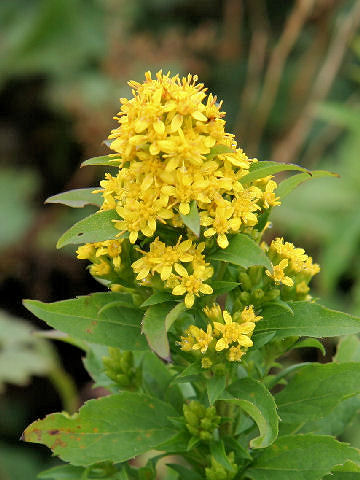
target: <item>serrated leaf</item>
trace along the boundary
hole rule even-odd
[[[82,208],[87,205],[93,205],[101,207],[103,202],[103,198],[101,192],[94,193],[95,187],[89,188],[76,189],[61,193],[50,197],[46,199],[45,203],[61,204],[75,208]]]
[[[210,153],[207,155],[206,156],[208,160],[212,160],[215,156],[227,153],[235,153],[236,150],[235,149],[225,145],[216,145],[210,149]]]
[[[34,422],[24,431],[24,439],[28,442],[44,444],[63,460],[71,463],[76,466],[85,466],[104,461],[123,462],[137,455],[142,454],[175,436],[176,432],[167,417],[176,416],[177,412],[170,405],[155,398],[143,394],[127,392],[88,401],[80,408],[79,413],[70,417],[66,414],[58,413],[48,415],[45,419]]]
[[[332,310],[318,304],[304,301],[302,302],[289,302],[290,307],[293,309],[294,315],[291,315],[281,308],[274,306],[268,306],[262,311],[263,319],[257,324],[256,333],[267,332],[276,332],[276,338],[284,338],[288,336],[294,336],[328,337],[352,334],[360,331],[360,318],[338,311]]]
[[[359,465],[360,459],[360,455],[359,451],[343,443],[338,442],[335,438],[327,436],[313,435],[305,434],[307,435],[292,435],[279,437],[276,442],[261,453],[246,472],[244,477],[249,477],[254,480],[300,480],[321,480],[323,476],[330,473],[334,466],[344,463],[350,459]]]
[[[81,220],[67,230],[59,239],[57,243],[57,248],[61,248],[69,244],[94,243],[116,238],[120,232],[115,227],[113,220],[120,220],[115,210],[108,210],[95,213]]]
[[[174,297],[171,293],[167,292],[157,292],[155,293],[149,297],[142,303],[141,308],[143,307],[155,305],[161,303],[172,301],[174,301]]]
[[[148,308],[145,313],[142,324],[142,330],[145,335],[151,349],[162,358],[168,361],[170,360],[170,350],[167,337],[166,318],[174,307],[174,303],[168,302],[164,303],[153,305]]]
[[[198,237],[199,237],[200,231],[200,219],[199,215],[196,201],[192,201],[190,205],[190,211],[188,215],[184,215],[180,213],[180,215],[185,225]]]
[[[297,429],[298,425],[302,425],[313,420],[317,420],[329,414],[342,400],[356,395],[360,393],[360,371],[358,363],[349,363],[337,364],[333,363],[323,364],[318,364],[314,363],[299,369],[286,387],[279,393],[275,397],[278,407],[278,411],[283,424],[292,424],[292,430]]]
[[[272,271],[272,265],[265,253],[257,243],[248,236],[244,234],[236,234],[230,239],[229,246],[224,249],[217,249],[210,257],[211,260],[216,260],[228,262],[246,268],[258,265],[265,266]]]
[[[360,339],[355,335],[350,335],[340,339],[338,344],[336,353],[334,358],[334,362],[338,363],[351,362],[360,362]]]
[[[238,404],[256,423],[259,429],[259,436],[251,440],[250,445],[253,448],[264,448],[270,445],[277,438],[278,432],[278,418],[275,401],[270,393],[263,384],[251,378],[244,378],[234,382],[224,393],[228,395],[221,396],[224,400]]]
[[[224,390],[226,385],[226,379],[225,375],[221,375],[221,376],[214,375],[214,376],[207,380],[206,383],[207,394],[210,406],[211,405],[213,405],[216,400],[220,397]]]
[[[276,190],[276,194],[282,200],[289,194],[298,186],[307,181],[316,178],[324,177],[326,176],[339,177],[339,175],[335,173],[324,170],[316,170],[311,172],[311,176],[307,173],[302,173],[294,175],[282,181],[278,186]]]
[[[269,175],[273,175],[276,173],[283,171],[290,171],[295,170],[304,172],[311,176],[311,172],[304,168],[294,164],[290,164],[280,163],[272,161],[259,161],[261,162],[252,163],[250,167],[249,173],[240,179],[241,184],[246,184],[258,179],[263,178]]]
[[[116,162],[120,160],[120,157],[118,157],[110,155],[106,155],[104,156],[93,157],[91,158],[86,160],[81,163],[81,167],[88,166],[116,166]]]
[[[49,325],[70,335],[92,343],[97,343],[129,350],[147,350],[146,338],[141,335],[141,324],[142,312],[132,305],[126,294],[110,292],[104,292],[53,303],[45,303],[34,300],[24,300],[24,306],[40,319],[45,321]],[[102,309],[108,303],[128,299],[128,307],[116,304],[109,308]],[[100,309],[104,310],[99,314]]]

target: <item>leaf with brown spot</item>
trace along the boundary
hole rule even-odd
[[[178,415],[174,408],[169,404],[147,395],[129,392],[122,393],[86,402],[77,415],[69,416],[65,413],[55,413],[33,423],[24,431],[24,439],[28,442],[44,444],[63,460],[71,463],[76,466],[85,466],[104,461],[123,462],[133,457],[144,453],[171,439],[177,433],[174,427],[168,419]]]

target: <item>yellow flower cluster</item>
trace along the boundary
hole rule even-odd
[[[88,243],[79,247],[77,250],[77,258],[89,260],[92,262],[90,269],[91,274],[95,276],[105,276],[109,274],[113,268],[116,270],[120,268],[121,264],[121,245],[124,240],[121,239],[117,240],[111,240],[94,243]]]
[[[137,275],[137,280],[149,282],[154,274],[159,274],[162,281],[165,281],[165,288],[171,288],[174,295],[185,295],[185,304],[187,308],[191,308],[194,304],[195,296],[199,296],[200,293],[209,294],[213,292],[211,286],[205,283],[213,274],[213,268],[205,261],[205,257],[202,253],[205,247],[205,243],[199,243],[196,247],[189,239],[182,242],[180,238],[175,246],[168,246],[157,238],[151,244],[148,252],[139,250],[144,255],[132,264],[132,268]]]
[[[273,264],[273,272],[266,270],[266,275],[273,279],[276,283],[285,285],[292,288],[295,285],[297,293],[302,294],[306,294],[309,290],[308,284],[313,276],[320,272],[320,266],[317,264],[312,262],[312,258],[305,254],[304,249],[295,247],[291,242],[284,242],[284,238],[276,238],[271,244],[268,251],[268,255]]]
[[[205,315],[212,321],[207,326],[206,331],[194,325],[190,326],[182,337],[179,343],[182,350],[187,352],[199,350],[203,354],[208,353],[209,355],[203,358],[202,364],[204,368],[212,366],[211,354],[221,352],[227,350],[227,359],[230,361],[239,361],[249,347],[253,345],[251,338],[253,332],[256,324],[262,317],[256,316],[252,305],[245,307],[241,314],[235,320],[227,310],[222,311],[218,305],[214,305],[213,307],[204,309]]]
[[[189,214],[191,201],[196,201],[205,237],[217,236],[218,245],[223,249],[228,245],[227,234],[238,232],[257,223],[257,216],[262,210],[280,204],[274,193],[276,184],[269,176],[256,184],[242,184],[241,180],[248,172],[251,162],[241,148],[237,148],[233,135],[226,133],[221,105],[212,94],[206,96],[204,85],[197,82],[197,77],[189,75],[182,79],[177,75],[173,77],[160,71],[152,78],[150,72],[146,73],[144,83],[131,82],[133,99],[121,99],[122,106],[117,118],[120,126],[113,130],[109,138],[112,142],[110,148],[116,153],[111,156],[113,163],[119,165],[119,173],[114,176],[108,174],[101,184],[104,200],[102,210],[115,209],[121,218],[114,223],[119,230],[129,232],[129,241],[135,244],[140,234],[150,238],[155,235],[158,222],[183,227],[181,216]]]

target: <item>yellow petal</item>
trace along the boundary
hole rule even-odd
[[[135,243],[138,237],[138,232],[132,231],[131,233],[130,231],[129,240],[131,244]]]
[[[208,120],[206,116],[202,113],[200,111],[196,111],[191,114],[191,115],[194,119],[199,121],[206,122]]]
[[[221,351],[228,347],[228,345],[224,339],[223,338],[219,340],[218,340],[215,346],[215,350],[217,351]]]
[[[186,288],[182,285],[178,285],[172,290],[172,294],[175,295],[182,295],[186,292]]]
[[[176,114],[172,120],[171,123],[170,129],[171,133],[173,133],[177,131],[182,125],[183,121],[183,116],[179,114]]]
[[[206,294],[212,294],[213,292],[213,291],[212,287],[206,284],[202,284],[199,289],[201,293]]]
[[[188,277],[188,273],[186,269],[181,265],[177,263],[174,266],[175,271],[181,276],[184,277]]]
[[[191,308],[193,306],[194,302],[194,294],[190,293],[188,293],[185,297],[185,305],[187,308]]]
[[[217,242],[220,247],[221,248],[226,249],[229,244],[229,242],[225,234],[219,234],[217,240]]]
[[[171,266],[165,265],[167,266],[162,267],[160,275],[161,276],[161,280],[167,280],[170,276],[172,272],[172,266]]]
[[[154,122],[153,127],[156,133],[160,134],[158,135],[163,135],[165,131],[165,127],[164,123],[160,120],[156,120],[158,121]]]
[[[226,324],[231,324],[232,322],[232,317],[230,313],[228,311],[224,310],[223,313],[223,317]]]
[[[188,215],[190,212],[190,207],[189,203],[181,203],[179,206],[179,210],[182,215]]]

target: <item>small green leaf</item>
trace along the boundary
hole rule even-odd
[[[94,193],[95,187],[91,188],[85,188],[72,190],[55,195],[48,198],[44,203],[61,204],[66,205],[75,208],[82,208],[87,205],[93,205],[101,207],[103,203],[103,198],[101,192]]]
[[[229,153],[235,153],[235,149],[225,145],[216,145],[210,149],[210,153],[207,155],[206,156],[208,160],[212,160],[215,156],[222,154]]]
[[[210,284],[213,289],[214,293],[215,294],[219,295],[222,294],[227,293],[238,287],[241,284],[237,282],[223,281],[214,281],[210,282]]]
[[[229,462],[225,449],[224,444],[222,440],[218,441],[212,441],[210,444],[210,452],[212,457],[227,470],[231,472],[232,471],[233,473],[234,469],[234,466]]]
[[[174,301],[174,297],[171,293],[167,292],[156,292],[145,300],[141,305],[141,308],[144,307],[155,305],[161,303],[172,301]]]
[[[334,358],[334,362],[338,363],[351,362],[360,362],[360,339],[355,335],[350,335],[345,337],[341,338],[337,346],[337,350]]]
[[[120,157],[115,157],[111,155],[104,155],[106,156],[101,156],[95,157],[88,159],[81,163],[81,167],[88,166],[116,166],[117,163],[120,159]]]
[[[306,348],[316,348],[320,350],[324,356],[326,355],[326,351],[324,345],[318,340],[314,338],[308,338],[303,340],[302,340],[294,345],[291,349]]]
[[[72,465],[66,464],[68,465],[61,465],[47,470],[40,473],[38,476],[39,479],[63,480],[81,480],[83,473],[84,475],[85,469],[82,467],[77,467]]]
[[[225,375],[221,375],[221,376],[214,375],[214,376],[207,380],[206,385],[207,390],[207,394],[210,405],[213,405],[216,400],[220,397],[224,390],[226,385],[226,379]]]
[[[24,300],[24,306],[39,318],[51,326],[77,338],[93,343],[117,347],[127,350],[147,350],[146,338],[141,335],[141,324],[142,312],[136,308],[128,301],[128,307],[115,304],[110,308],[105,308],[100,315],[99,311],[108,303],[127,299],[126,294],[110,292],[104,292],[53,303],[45,303],[34,300]]]
[[[190,205],[190,211],[188,215],[184,215],[180,213],[180,215],[185,225],[198,237],[199,237],[200,231],[200,219],[199,215],[196,201],[192,201]]]
[[[201,374],[203,371],[202,367],[198,364],[196,363],[192,363],[187,367],[173,379],[172,383],[185,383],[193,381],[199,378]]]
[[[175,436],[176,432],[167,417],[177,416],[177,412],[168,404],[148,395],[127,392],[88,401],[80,408],[79,413],[70,417],[66,414],[58,413],[48,415],[45,419],[34,422],[24,432],[24,441],[43,444],[51,448],[54,454],[76,466],[85,466],[104,461],[123,462],[137,455],[142,454]]]
[[[246,184],[258,179],[263,178],[269,175],[273,175],[278,172],[285,171],[295,170],[304,172],[311,176],[311,172],[304,168],[294,164],[290,164],[280,163],[272,161],[259,161],[261,162],[252,163],[248,174],[241,178],[240,181],[242,184]]]
[[[142,330],[146,337],[150,348],[158,355],[165,360],[170,361],[170,350],[167,337],[166,318],[174,307],[174,303],[168,302],[164,303],[153,305],[148,308],[145,313],[142,324]]]
[[[262,313],[264,319],[257,323],[256,332],[276,332],[276,338],[284,338],[290,336],[295,336],[328,337],[352,334],[360,331],[360,318],[345,313],[332,310],[315,303],[304,302],[289,302],[290,307],[293,309],[294,315],[292,316],[283,309],[273,305],[265,308]]]
[[[253,480],[297,480],[321,480],[325,474],[329,474],[336,465],[342,464],[349,460],[353,461],[358,465],[360,461],[360,455],[359,451],[343,443],[338,442],[335,438],[329,436],[313,435],[305,434],[307,435],[292,435],[279,437],[275,443],[260,453],[246,472],[244,477],[249,477]]]
[[[329,414],[343,399],[360,394],[360,371],[358,363],[346,363],[338,364],[334,363],[322,364],[313,363],[298,370],[286,387],[282,391],[276,395],[276,402],[278,406],[279,414],[282,420],[282,424],[292,424],[294,430],[299,426],[311,421],[319,419]]]
[[[276,190],[276,194],[282,200],[296,188],[296,187],[305,182],[312,179],[327,176],[339,177],[339,175],[335,173],[324,170],[316,170],[311,172],[311,176],[307,173],[302,173],[294,175],[282,181],[278,186]]]
[[[227,401],[236,403],[255,421],[259,429],[259,436],[251,440],[250,445],[253,448],[264,448],[270,445],[277,438],[278,432],[278,417],[276,409],[276,405],[272,396],[263,384],[251,378],[244,378],[234,382],[224,393],[223,399]]]
[[[236,234],[231,239],[227,248],[216,250],[210,257],[211,260],[216,260],[228,262],[247,268],[251,266],[261,265],[266,267],[272,271],[272,265],[265,253],[257,243],[248,236],[244,234]]]
[[[59,239],[57,243],[57,248],[61,248],[66,245],[71,244],[91,243],[104,241],[107,240],[117,238],[120,232],[115,227],[113,220],[120,220],[115,210],[108,210],[95,213],[81,220],[67,230]]]

